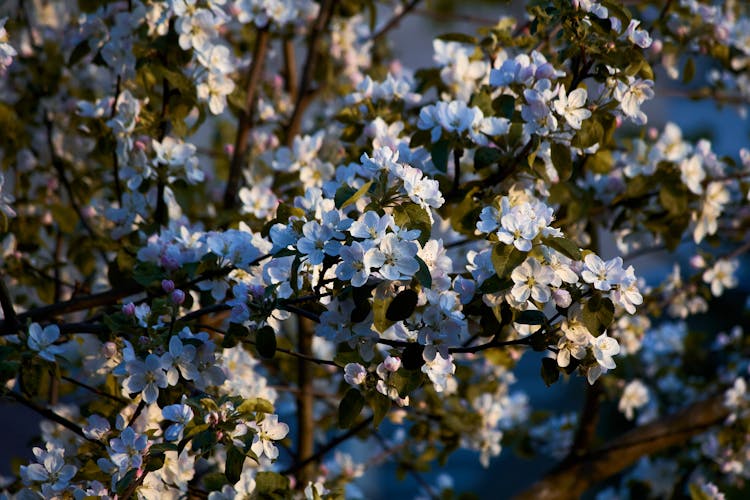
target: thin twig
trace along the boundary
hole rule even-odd
[[[370,41],[376,41],[381,38],[393,29],[397,27],[402,19],[414,9],[415,9],[421,0],[413,0],[404,6],[400,12],[395,15],[390,19],[378,30],[370,37]]]
[[[246,94],[244,109],[240,109],[238,125],[230,168],[224,195],[224,208],[233,209],[237,202],[237,195],[242,179],[242,167],[248,147],[248,139],[252,124],[257,99],[256,98],[257,89],[262,75],[270,34],[268,30],[266,28],[258,30],[254,51],[247,78]]]

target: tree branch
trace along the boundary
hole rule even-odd
[[[285,138],[285,142],[287,146],[291,146],[295,137],[301,128],[302,116],[312,100],[311,86],[313,82],[315,69],[317,65],[319,54],[319,46],[322,34],[326,30],[331,18],[335,2],[332,0],[322,0],[318,16],[313,26],[309,37],[307,54],[301,77],[294,109],[288,125]]]
[[[257,37],[247,79],[246,95],[244,107],[239,113],[239,120],[226,188],[224,194],[224,208],[229,209],[235,208],[237,201],[237,194],[242,181],[242,167],[248,147],[248,138],[252,125],[256,102],[256,95],[263,70],[270,34],[267,29],[263,28],[258,31]]]
[[[393,29],[399,25],[400,21],[414,9],[419,4],[421,0],[413,0],[403,7],[403,8],[399,13],[395,15],[371,36],[370,40],[374,42],[381,38]]]
[[[703,433],[713,426],[720,424],[727,418],[730,412],[724,405],[724,397],[722,393],[701,401],[697,402],[678,412],[632,430],[594,451],[579,457],[573,457],[563,462],[539,481],[517,496],[518,499],[557,499],[578,498],[592,486],[620,472],[644,456],[653,454],[677,445],[684,445],[688,439]]]

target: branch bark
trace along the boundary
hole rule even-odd
[[[730,413],[723,403],[724,397],[722,393],[691,405],[678,412],[632,430],[593,451],[582,456],[572,457],[564,461],[539,481],[518,495],[516,499],[543,500],[578,498],[592,486],[622,471],[642,457],[656,453],[673,446],[684,444],[689,439],[724,421]]]
[[[312,28],[308,43],[308,49],[297,93],[297,97],[294,109],[288,125],[285,138],[285,142],[287,146],[291,146],[295,137],[301,128],[302,116],[312,100],[311,97],[316,93],[310,89],[314,78],[314,73],[319,57],[319,47],[321,36],[326,29],[330,21],[335,3],[333,0],[324,0],[321,4],[318,16]]]
[[[237,202],[237,195],[241,181],[242,166],[247,151],[249,134],[251,130],[255,107],[257,90],[263,71],[270,34],[268,30],[265,28],[258,31],[253,57],[248,73],[244,109],[240,110],[238,126],[224,198],[224,208],[233,209]]]

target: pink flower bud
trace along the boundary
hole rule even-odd
[[[135,304],[131,302],[122,306],[122,311],[125,315],[129,316],[133,316],[135,314],[136,308]]]
[[[185,292],[179,289],[177,289],[172,292],[171,297],[172,302],[176,305],[180,305],[184,303],[185,299]]]
[[[690,264],[693,268],[697,269],[701,269],[705,267],[706,265],[705,259],[700,255],[694,255],[690,260]]]
[[[171,271],[175,270],[179,268],[179,263],[173,256],[163,255],[160,260],[162,267],[166,269]]]
[[[391,372],[397,372],[401,365],[401,358],[388,356],[383,362],[384,367]]]
[[[173,281],[172,280],[164,279],[161,283],[162,288],[164,292],[169,293],[173,292],[175,289],[175,285]]]
[[[102,355],[106,358],[111,358],[117,354],[117,346],[113,341],[109,341],[104,343],[101,350]]]
[[[226,144],[224,147],[224,151],[228,156],[232,156],[234,152],[234,145],[232,144]]]

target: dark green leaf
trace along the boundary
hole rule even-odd
[[[418,294],[414,291],[410,289],[406,289],[397,294],[391,302],[386,311],[385,317],[389,320],[395,322],[404,320],[410,317],[413,313],[416,307],[418,300]]]
[[[581,260],[581,251],[573,242],[565,238],[559,237],[554,237],[546,240],[546,244],[550,247],[568,257],[576,261]]]
[[[429,214],[421,207],[415,204],[407,203],[395,207],[393,211],[394,220],[399,227],[403,228],[420,230],[420,235],[417,240],[423,245],[429,240],[431,231],[431,224]]]
[[[415,343],[411,343],[404,348],[401,355],[402,367],[407,370],[419,370],[424,364],[423,352],[424,348],[422,345]]]
[[[368,401],[373,411],[373,425],[377,428],[389,411],[391,407],[391,400],[378,392],[373,392]]]
[[[366,183],[357,190],[349,186],[343,186],[336,191],[335,198],[335,204],[337,208],[342,209],[356,202],[360,198],[367,193],[373,182],[372,180]]]
[[[476,171],[492,165],[499,161],[502,157],[501,152],[497,148],[485,147],[481,147],[476,150],[474,157],[474,167]]]
[[[238,482],[242,472],[245,459],[245,454],[235,446],[230,446],[227,451],[225,469],[225,475],[229,484],[234,484]]]
[[[89,43],[89,39],[87,38],[81,42],[76,45],[71,54],[68,60],[68,66],[72,66],[79,62],[89,53],[91,49]]]
[[[365,401],[360,391],[354,388],[350,388],[347,392],[339,404],[338,413],[338,424],[340,428],[349,428],[353,425],[355,420],[359,415],[364,406]]]
[[[479,286],[478,291],[483,294],[496,293],[507,289],[513,286],[513,282],[510,278],[502,279],[497,276],[498,275],[494,275],[487,279]]]
[[[545,315],[542,311],[534,310],[526,310],[521,312],[517,316],[514,321],[516,323],[530,325],[541,325],[545,323],[547,319]]]
[[[430,151],[431,153],[433,163],[437,170],[444,173],[447,172],[447,166],[450,150],[450,143],[444,139],[433,144]]]
[[[478,41],[475,37],[463,33],[459,33],[448,33],[440,35],[437,38],[441,40],[448,41],[463,43],[474,45],[476,45]]]
[[[503,117],[511,120],[515,111],[515,99],[512,95],[504,94],[496,98],[493,102],[493,107],[494,111]]]
[[[548,387],[555,383],[559,379],[560,373],[558,365],[554,358],[542,358],[541,374],[542,378],[546,386]]]
[[[428,265],[418,256],[414,256],[420,266],[418,271],[415,276],[424,289],[430,289],[432,285],[432,280],[430,271]]]
[[[257,474],[255,479],[256,485],[254,493],[258,495],[259,498],[290,498],[291,496],[289,479],[279,473],[264,471]]]
[[[509,277],[513,270],[524,262],[526,256],[525,252],[521,252],[513,245],[508,245],[501,243],[497,243],[493,248],[491,258],[494,267],[497,274],[501,279]]]
[[[592,118],[583,121],[580,129],[576,134],[571,142],[571,145],[578,148],[586,149],[600,142],[604,134],[604,130],[601,124],[592,117]]]
[[[137,469],[131,469],[119,480],[115,483],[115,491],[120,495],[126,491],[131,485],[136,478]]]
[[[551,143],[551,159],[554,166],[557,171],[560,181],[565,181],[569,179],[572,173],[573,163],[572,165],[571,153],[568,147],[562,144],[556,143]]]
[[[257,331],[256,338],[256,348],[259,354],[263,357],[269,359],[273,358],[275,354],[277,345],[275,332],[271,326],[265,326]]]

